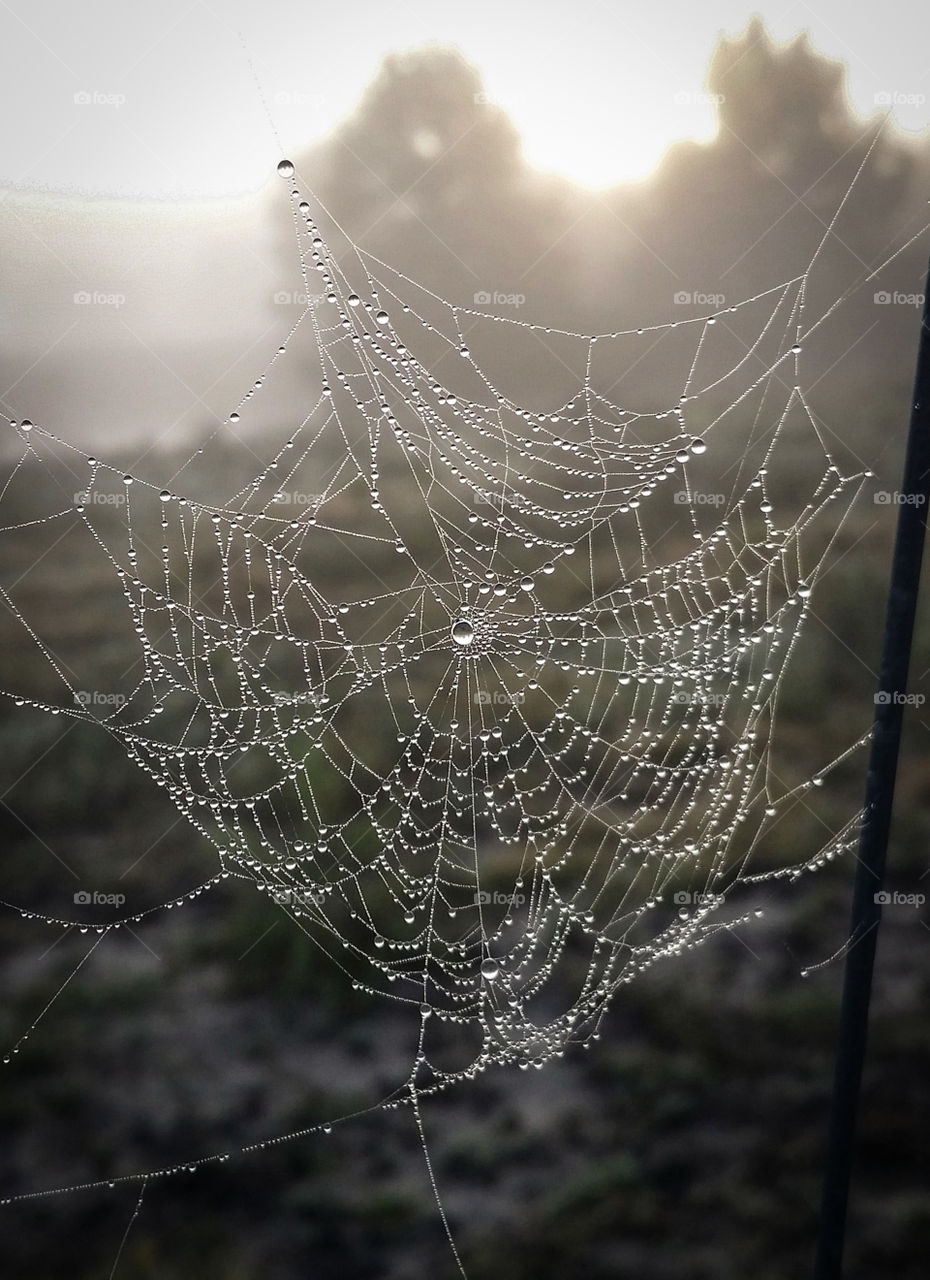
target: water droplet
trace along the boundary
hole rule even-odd
[[[798,595],[803,598],[809,597],[811,593],[811,587],[805,582],[799,582],[797,586]]]
[[[294,165],[289,159],[282,159],[277,166],[277,173],[283,178],[287,179],[293,176],[294,172]]]
[[[499,967],[497,961],[489,956],[482,961],[481,968],[482,977],[487,980],[494,980],[499,974]]]
[[[453,641],[458,645],[464,647],[470,645],[474,639],[474,629],[470,622],[464,619],[460,619],[454,623],[451,632]]]
[[[22,430],[28,432],[33,429],[33,423],[27,419],[23,419],[20,425]]]
[[[691,441],[690,450],[692,454],[697,455],[703,454],[706,450],[706,444],[703,439],[696,438]]]
[[[347,300],[349,307],[358,307],[361,300],[357,294],[352,293],[348,296]]]
[[[532,591],[534,587],[534,583],[532,578],[528,576],[521,579],[520,586],[522,590],[528,592]]]
[[[381,325],[386,325],[389,321],[389,316],[387,312],[383,310],[380,310],[375,317],[377,323]]]

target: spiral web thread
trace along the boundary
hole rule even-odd
[[[803,344],[839,303],[811,322],[804,315],[810,272],[701,319],[595,336],[548,328],[451,304],[354,246],[331,254],[292,165],[279,166],[291,192],[308,307],[218,434],[236,429],[284,359],[298,351],[320,364],[316,401],[246,485],[225,501],[198,499],[184,486],[209,439],[164,489],[93,457],[27,420],[11,424],[23,444],[3,494],[38,466],[82,467],[79,494],[35,518],[53,529],[75,521],[115,576],[140,655],[131,686],[113,709],[81,704],[64,666],[6,589],[3,600],[62,677],[62,703],[15,693],[17,703],[104,726],[217,852],[217,875],[169,908],[233,876],[267,894],[363,990],[408,1006],[421,1027],[410,1076],[384,1106],[416,1100],[496,1064],[539,1065],[593,1039],[617,990],[655,963],[753,919],[759,882],[798,876],[853,847],[859,814],[793,865],[754,869],[752,859],[773,827],[862,742],[857,742],[812,778],[783,782],[772,762],[773,723],[783,680],[836,537],[870,472],[839,467],[802,389]],[[496,388],[475,348],[484,336],[488,351],[524,337],[558,345],[577,385],[559,404],[530,408]],[[603,370],[671,329],[687,356],[673,396],[661,385],[655,409],[625,407],[601,389]],[[806,494],[777,486],[780,448],[817,460]],[[441,1066],[431,1058],[431,1034],[440,1024],[460,1060]],[[756,335],[737,351],[718,340],[743,318]],[[105,935],[152,912],[97,927]],[[24,911],[28,918],[69,926],[62,918]]]

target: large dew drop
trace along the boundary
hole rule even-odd
[[[286,179],[292,177],[294,173],[294,165],[289,159],[282,159],[277,166],[277,172],[281,177]]]
[[[482,961],[481,968],[481,973],[483,978],[487,980],[493,980],[497,978],[499,974],[499,966],[496,960],[491,957],[487,957]]]
[[[455,643],[460,646],[465,647],[471,644],[474,639],[474,629],[470,622],[461,618],[453,624],[451,632],[452,638]]]

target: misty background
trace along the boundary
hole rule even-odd
[[[498,314],[592,334],[705,315],[707,306],[675,304],[679,294],[723,296],[730,306],[797,275],[807,266],[871,145],[874,149],[826,247],[820,274],[832,299],[874,272],[921,228],[926,218],[930,149],[924,135],[905,135],[879,113],[863,120],[847,104],[843,65],[821,58],[803,37],[783,48],[770,41],[757,21],[742,36],[721,41],[708,70],[705,93],[717,112],[718,133],[712,142],[674,144],[649,179],[604,190],[589,190],[532,168],[523,157],[520,136],[504,110],[490,100],[479,73],[456,51],[435,49],[389,56],[355,110],[324,143],[292,155],[300,180],[318,197],[320,225],[338,257],[341,238],[324,211],[362,248],[461,306],[486,293],[525,299]],[[287,196],[270,162],[268,184],[254,196],[192,203],[95,199],[8,189],[0,208],[4,253],[2,376],[8,413],[29,417],[75,443],[175,447],[220,425],[302,310],[303,293]],[[865,389],[875,403],[908,383],[917,305],[876,305],[876,293],[914,297],[923,291],[925,247],[920,240],[862,287],[833,323],[813,376],[825,417],[868,452],[876,432],[859,419]],[[249,418],[255,431],[300,412],[312,388],[299,376],[277,389],[274,405]],[[635,369],[620,369],[619,396],[641,392]]]

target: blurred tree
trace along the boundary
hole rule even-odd
[[[523,160],[519,135],[505,113],[486,98],[479,73],[454,50],[429,49],[389,56],[352,117],[300,165],[356,242],[447,293],[472,294],[483,287],[513,293],[524,269],[552,246],[553,228],[569,224],[577,199],[567,183],[537,175]]]
[[[856,118],[845,96],[844,67],[814,51],[805,35],[780,48],[757,17],[738,38],[721,40],[709,69],[708,90],[719,97],[720,132],[710,144],[675,144],[651,179],[603,193],[584,191],[532,170],[523,159],[518,134],[501,109],[486,101],[478,72],[453,50],[432,49],[389,57],[352,118],[302,163],[311,181],[355,240],[450,294],[481,279],[500,289],[522,280],[531,306],[545,297],[590,329],[618,313],[632,320],[658,287],[663,306],[679,286],[707,292],[726,274],[731,286],[781,280],[806,265],[881,125]],[[930,152],[888,128],[881,134],[858,194],[836,230],[849,247],[843,256],[858,269],[878,261],[921,205]]]

